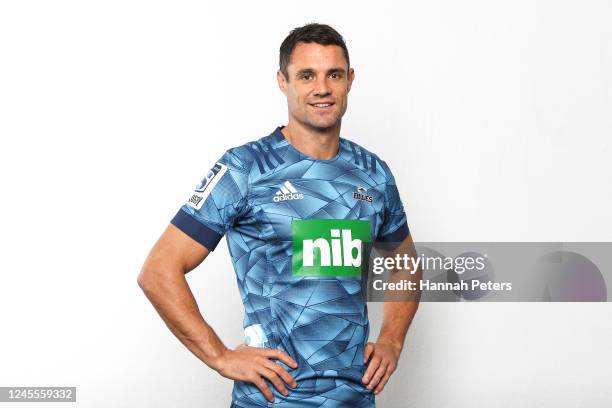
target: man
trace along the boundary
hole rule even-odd
[[[347,108],[347,96],[354,78],[346,46],[340,34],[327,25],[309,24],[293,30],[280,46],[280,68],[277,74],[278,83],[288,102],[288,124],[259,139],[228,150],[214,165],[178,212],[151,251],[137,280],[173,333],[203,362],[234,382],[231,406],[246,408],[276,405],[290,407],[375,407],[375,394],[380,393],[396,368],[407,330],[419,302],[386,302],[384,310],[384,321],[377,341],[368,343],[369,325],[360,272],[363,244],[376,241],[401,243],[413,247],[401,201],[390,168],[378,156],[353,142],[340,137],[341,119]],[[201,263],[216,246],[225,234],[246,313],[244,320],[245,342],[234,349],[228,349],[202,317],[184,276]]]

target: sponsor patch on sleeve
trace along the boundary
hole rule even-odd
[[[200,209],[208,196],[212,190],[219,181],[228,168],[224,164],[217,162],[207,173],[196,187],[192,195],[186,203],[196,209]]]

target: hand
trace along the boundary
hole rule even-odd
[[[396,369],[401,351],[401,346],[392,343],[378,340],[376,343],[368,342],[365,347],[364,354],[364,364],[371,358],[362,380],[369,390],[373,390],[374,394],[379,394],[383,389],[392,374]]]
[[[222,376],[230,379],[250,382],[256,385],[270,403],[274,401],[273,395],[270,389],[262,377],[264,377],[271,381],[277,390],[287,397],[288,391],[283,383],[287,384],[294,389],[297,385],[295,379],[279,364],[269,359],[278,359],[293,368],[297,368],[297,364],[289,355],[278,349],[252,347],[242,344],[233,350],[226,349],[219,358],[215,368]]]

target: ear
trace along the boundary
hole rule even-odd
[[[287,91],[287,81],[283,73],[279,70],[277,70],[277,79],[278,85],[281,91],[286,95]]]
[[[353,68],[349,68],[349,71],[347,77],[348,81],[347,94],[350,90],[355,76],[354,70]]]

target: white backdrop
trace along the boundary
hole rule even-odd
[[[139,1],[23,1],[0,2],[0,173],[2,182],[0,280],[0,386],[77,386],[77,407],[227,407],[232,383],[204,366],[173,337],[137,285],[136,277],[148,251],[199,179],[225,149],[268,134],[275,126],[286,123],[286,103],[275,82],[279,45],[291,28],[313,21],[333,24],[346,38],[356,76],[341,134],[382,155],[394,171],[415,241],[612,241],[611,141],[612,129],[612,5],[611,1],[520,1],[334,2],[228,2],[224,3]],[[603,407],[612,404],[610,381],[612,324],[610,304],[422,303],[410,330],[400,369],[377,400],[380,407]],[[214,253],[187,277],[205,317],[230,347],[241,340],[242,307],[224,240]],[[373,337],[380,324],[380,304],[370,304]]]

